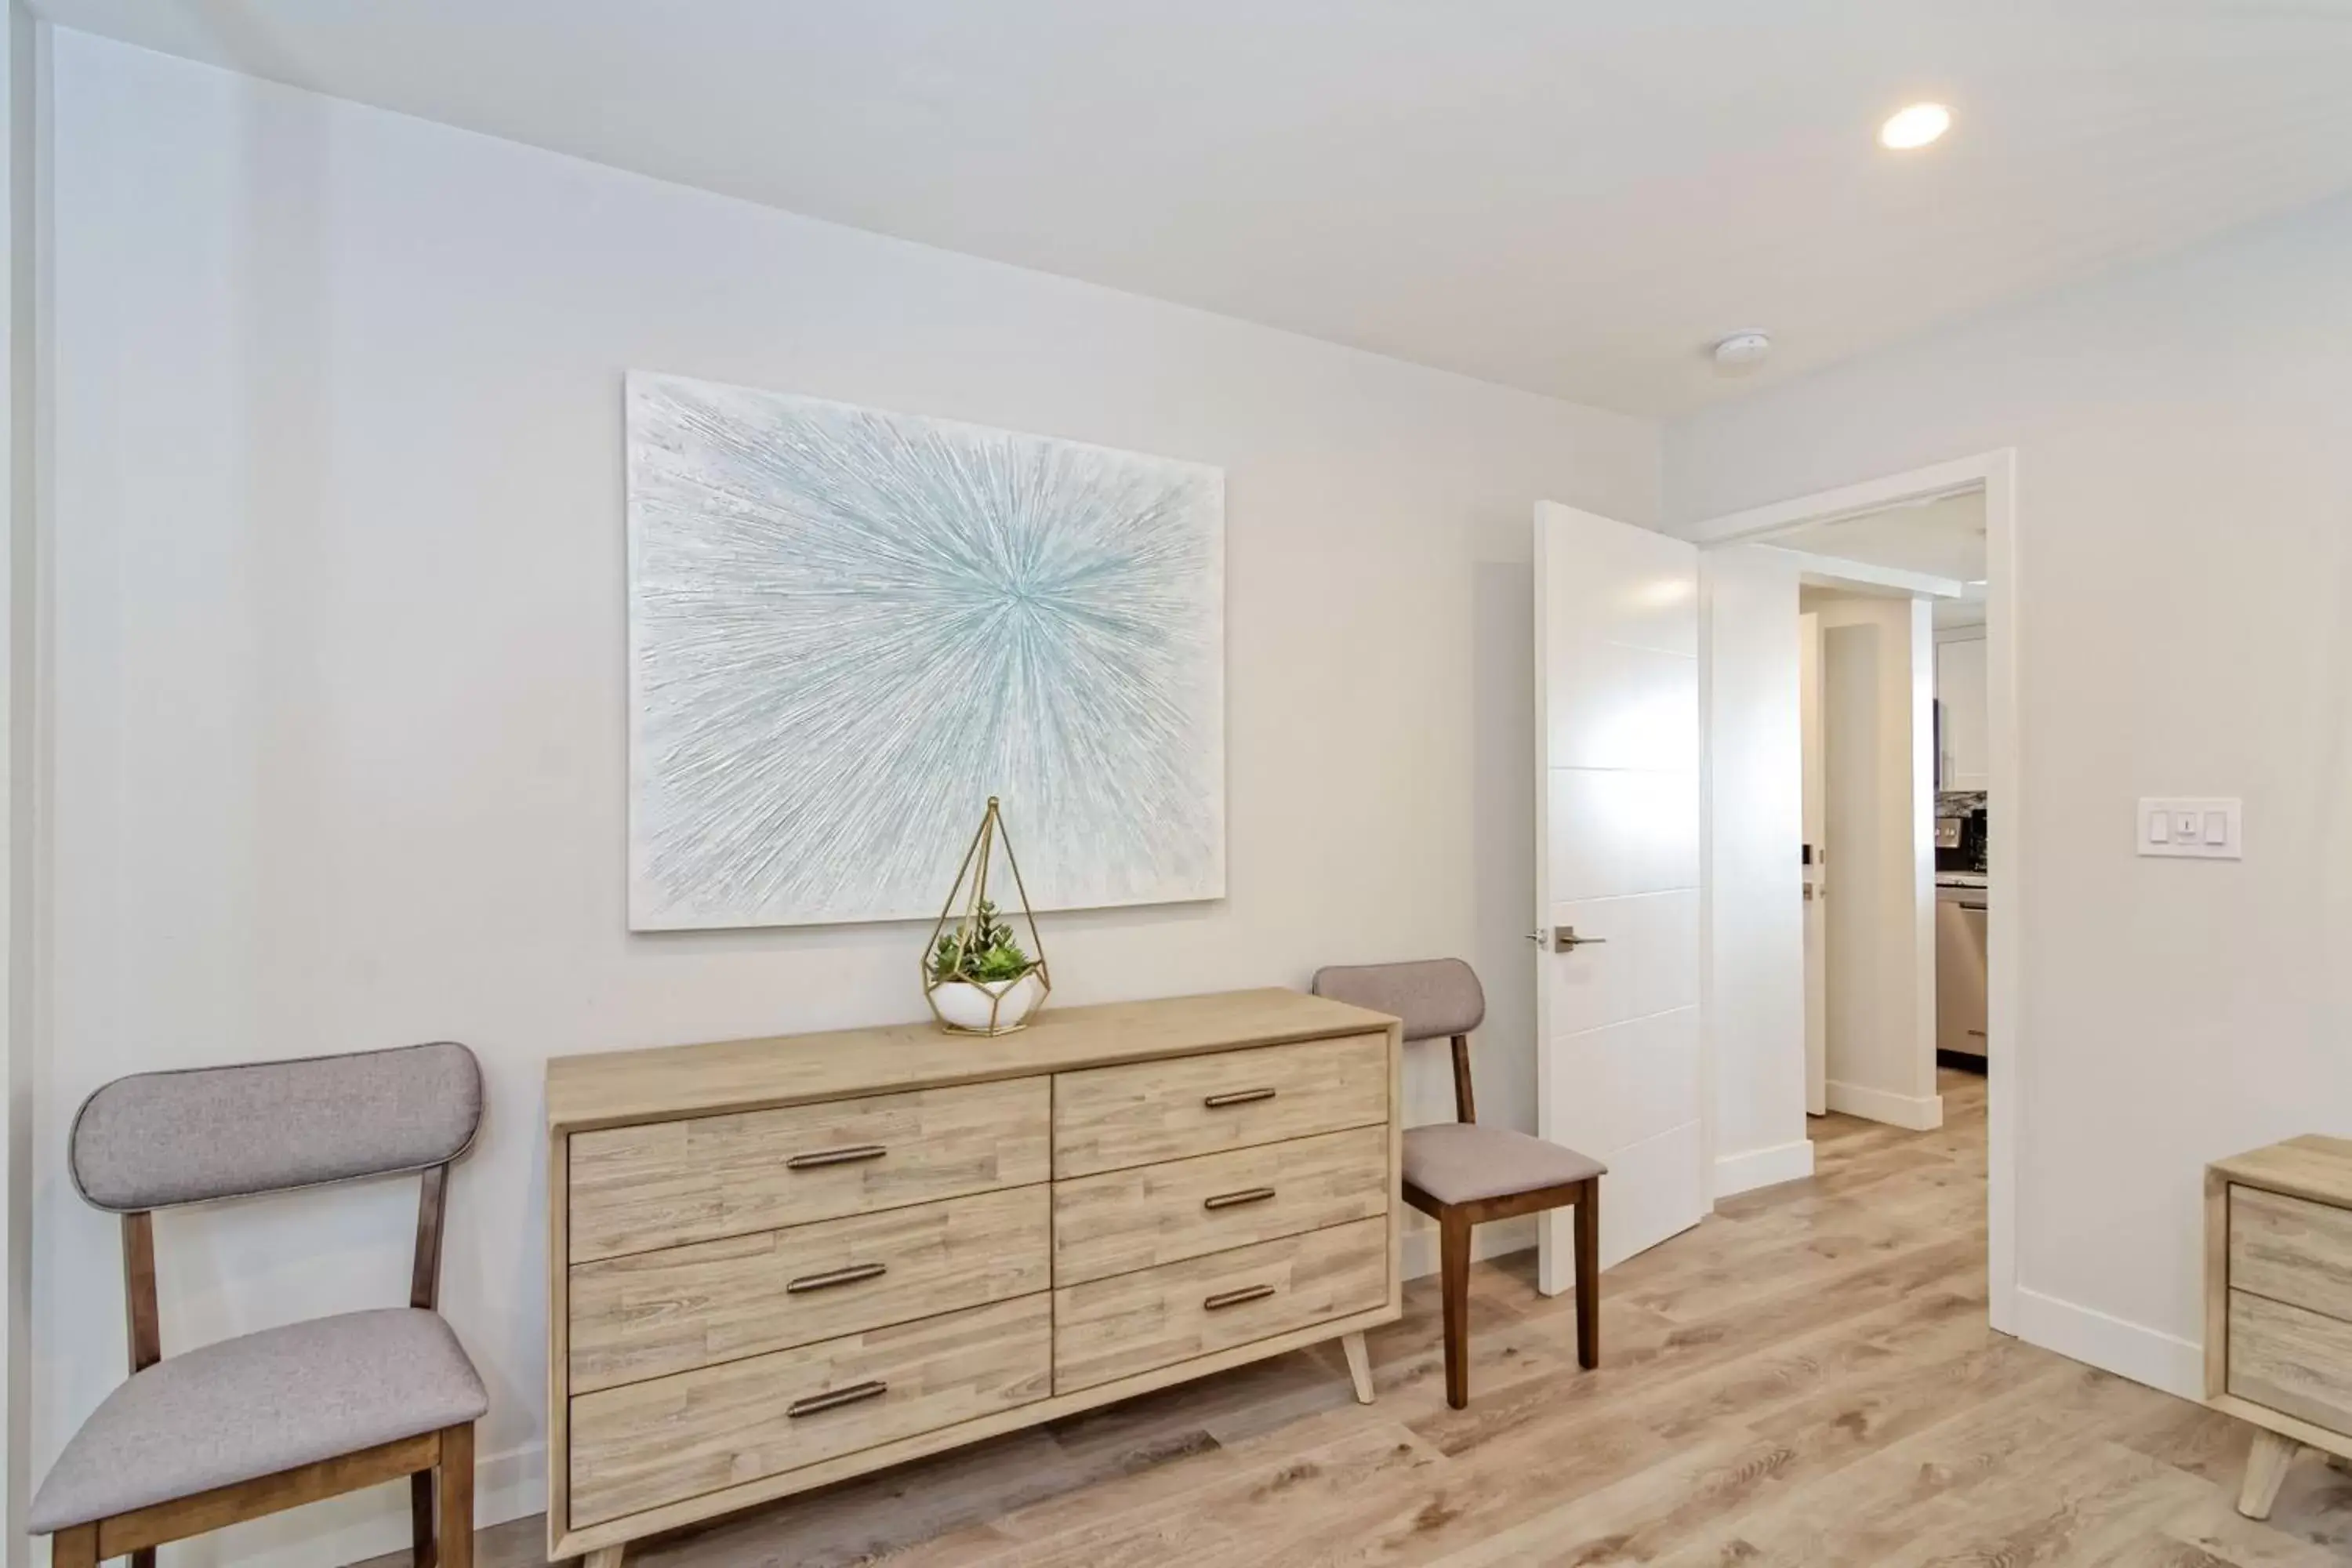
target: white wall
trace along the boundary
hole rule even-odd
[[[1990,783],[1989,688],[1986,631],[1981,626],[1935,632],[1936,692],[1942,708],[1942,787],[1950,790],[1986,790]]]
[[[1935,1086],[1932,1037],[1934,995],[1930,605],[1926,600],[1826,594],[1807,599],[1822,629],[1823,679],[1827,1105],[1828,1109],[1922,1131],[1941,1125],[1941,1103]]]
[[[2004,446],[2016,447],[2021,799],[1993,801],[1993,832],[2016,834],[2020,887],[1993,917],[2020,921],[2019,1328],[2030,1338],[2186,1394],[2200,1383],[2200,1172],[2204,1161],[2304,1131],[2352,1133],[2352,198],[2229,235],[2190,251],[1958,325],[1927,339],[1677,424],[1667,431],[1664,486],[1675,525]],[[2135,797],[2167,793],[2243,795],[2247,855],[2241,863],[2140,860],[2132,853]]]
[[[1458,952],[1478,965],[1492,996],[1477,1061],[1484,1113],[1532,1128],[1533,687],[1528,511],[1540,497],[1653,522],[1658,452],[1654,426],[1154,302],[838,228],[62,32],[54,49],[54,1016],[38,1059],[35,1472],[123,1372],[115,1230],[64,1182],[59,1138],[81,1095],[128,1070],[457,1037],[482,1052],[492,1090],[484,1140],[456,1182],[444,1300],[490,1384],[485,1517],[538,1507],[542,1382],[541,1063],[551,1054],[916,1017],[915,926],[630,937],[625,921],[621,374],[635,365],[1037,431],[1221,465],[1227,470],[1231,898],[1216,904],[1048,920],[1058,1004],[1307,979],[1316,964]],[[163,1217],[160,1225],[166,1349],[322,1310],[399,1300],[414,1198],[396,1184]],[[389,1492],[252,1527],[178,1560],[333,1563],[404,1540],[403,1500]],[[1435,1057],[1415,1072],[1418,1114],[1449,1113]]]
[[[1785,552],[1748,544],[1706,551],[1700,554],[1703,700],[1706,730],[1704,1005],[1710,1076],[1714,1196],[1809,1175],[1813,1153],[1806,1131],[1804,947],[1800,853],[1802,840],[1798,565]]]
[[[34,305],[35,254],[35,25],[19,0],[10,0],[0,38],[0,126],[5,126],[5,153],[0,153],[0,219],[6,230],[5,282],[0,282],[0,340],[5,340],[5,380],[0,383],[0,500],[7,516],[0,558],[0,1215],[5,1215],[5,1247],[0,1247],[0,1563],[14,1568],[30,1558],[21,1526],[29,1500],[30,1326],[34,1057],[35,855],[37,620],[33,611],[37,574],[33,437],[36,413]]]

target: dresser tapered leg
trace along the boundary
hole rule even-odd
[[[1342,1337],[1342,1346],[1357,1401],[1365,1405],[1372,1404],[1375,1397],[1368,1349],[1364,1336],[1361,1332],[1352,1332]]]
[[[625,1549],[625,1545],[613,1545],[593,1550],[583,1562],[582,1568],[621,1568]]]
[[[2267,1430],[2256,1431],[2238,1505],[2240,1512],[2249,1518],[2260,1520],[2268,1518],[2288,1468],[2299,1447],[2295,1441]]]

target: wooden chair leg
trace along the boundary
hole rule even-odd
[[[60,1531],[53,1534],[50,1556],[51,1568],[98,1568],[98,1527],[95,1522]]]
[[[473,1568],[474,1428],[471,1422],[446,1428],[442,1431],[437,1473],[439,1501],[437,1533],[437,1568]]]
[[[1579,1363],[1587,1371],[1598,1367],[1600,1348],[1599,1181],[1595,1179],[1583,1181],[1574,1208],[1575,1303]]]
[[[434,1471],[426,1470],[411,1474],[410,1480],[414,1568],[436,1568],[436,1534],[435,1503]]]
[[[156,1568],[158,1548],[149,1547],[136,1550],[130,1556],[131,1568]]]
[[[1467,1406],[1469,1389],[1469,1309],[1467,1290],[1473,1226],[1466,1217],[1449,1212],[1440,1217],[1444,1353],[1448,1405],[1458,1410]]]
[[[2238,1505],[2240,1512],[2250,1519],[2267,1520],[2291,1463],[2301,1446],[2296,1441],[2267,1430],[2255,1431]]]

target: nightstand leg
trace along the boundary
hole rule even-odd
[[[625,1545],[614,1545],[596,1549],[589,1553],[583,1561],[582,1568],[622,1568],[623,1559],[625,1549]]]
[[[1361,1331],[1344,1335],[1341,1341],[1357,1402],[1368,1405],[1374,1403],[1374,1390],[1366,1341]]]
[[[2295,1441],[2267,1430],[2258,1430],[2254,1436],[2238,1506],[2240,1512],[2250,1519],[2267,1520],[2288,1468],[2299,1447]]]

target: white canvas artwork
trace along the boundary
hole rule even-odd
[[[631,717],[630,916],[635,930],[807,924],[937,917],[990,795],[998,796],[1030,900],[1041,910],[1199,900],[1224,894],[1222,470],[1061,440],[662,375],[632,373],[626,389]]]

